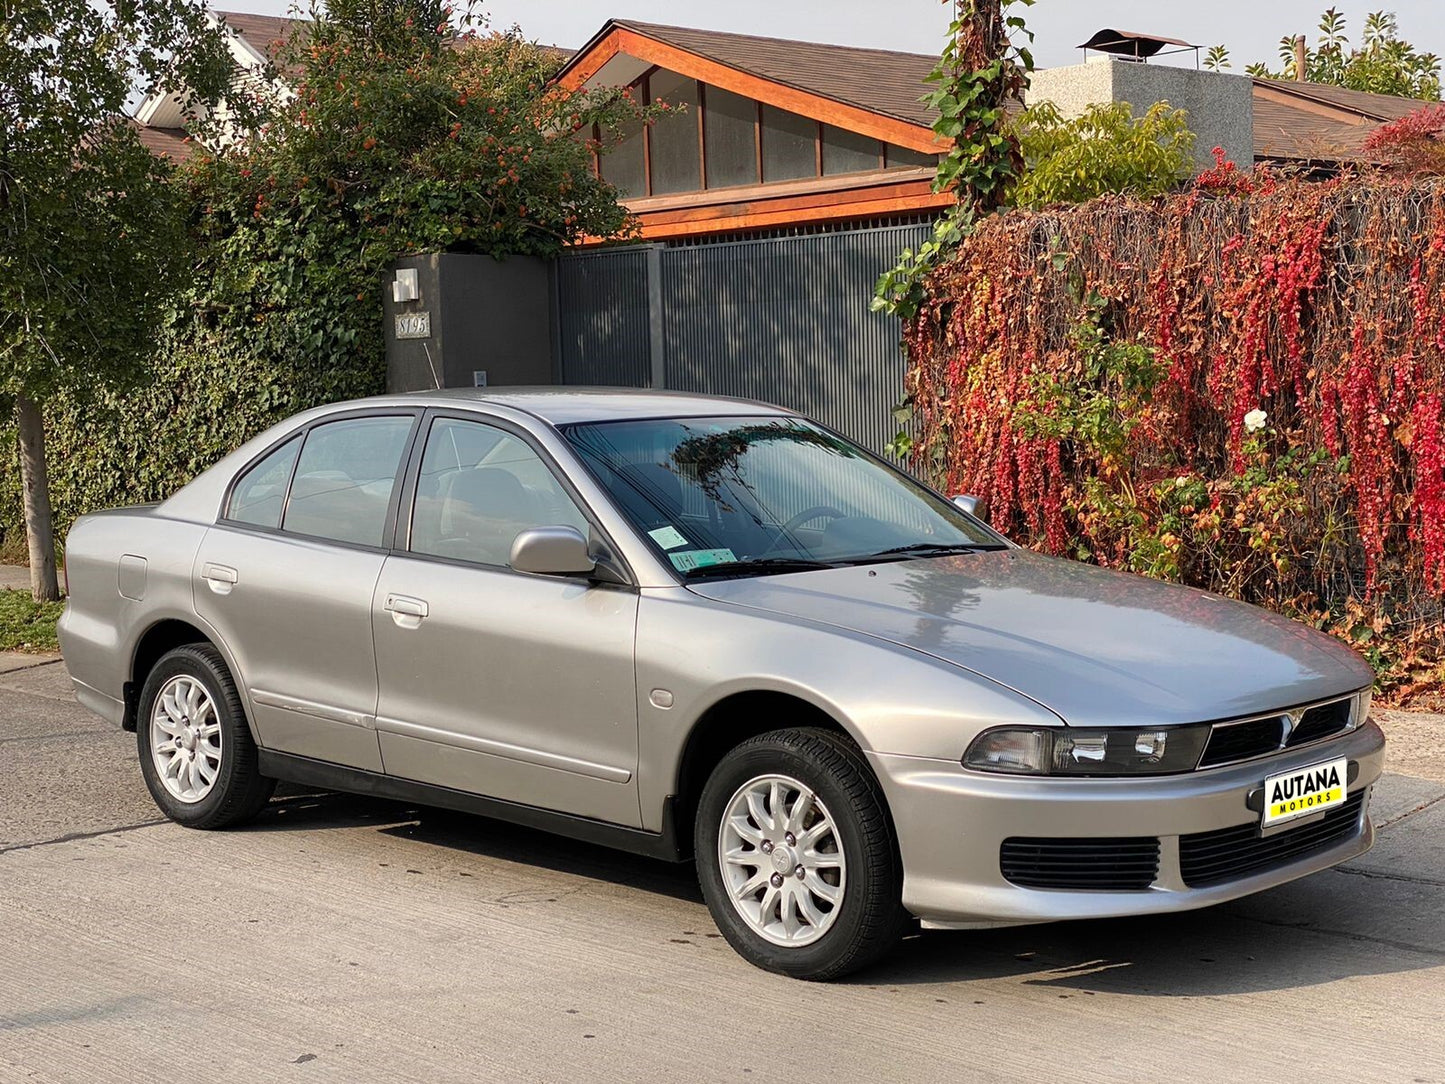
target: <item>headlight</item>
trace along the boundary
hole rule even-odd
[[[982,771],[1019,774],[1091,776],[1158,774],[1190,771],[1196,767],[1211,729],[1207,724],[1168,728],[1088,730],[1068,728],[999,728],[984,732],[971,743],[962,760],[966,767]]]
[[[1357,694],[1350,729],[1356,729],[1368,722],[1372,705],[1372,689],[1368,688]]]

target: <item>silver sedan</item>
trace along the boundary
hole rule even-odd
[[[801,978],[835,978],[879,958],[908,926],[963,927],[1180,911],[1253,893],[1345,861],[1372,845],[1368,798],[1382,767],[1384,738],[1369,718],[1371,671],[1352,651],[1310,628],[1207,593],[1037,555],[1008,543],[968,511],[805,417],[757,403],[646,392],[495,388],[386,397],[313,409],[252,440],[161,504],[86,515],[69,533],[62,647],[81,702],[137,735],[141,772],[160,809],[181,825],[218,829],[255,816],[280,779],[467,810],[673,861],[692,860],[720,932],[752,963]]]

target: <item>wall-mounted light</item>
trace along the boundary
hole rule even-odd
[[[392,285],[393,302],[400,303],[419,300],[420,296],[418,272],[416,268],[402,268],[397,270]]]

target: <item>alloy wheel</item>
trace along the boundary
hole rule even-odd
[[[799,947],[813,943],[826,933],[838,916],[846,887],[846,862],[835,822],[816,792],[798,780],[782,774],[758,776],[741,785],[728,802],[718,837],[718,862],[732,904],[753,931],[775,945]]]
[[[181,802],[194,803],[201,801],[210,793],[219,775],[222,755],[222,730],[211,695],[200,681],[183,673],[168,680],[156,696],[150,722],[150,746],[157,775],[169,794]]]

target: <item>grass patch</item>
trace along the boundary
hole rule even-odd
[[[0,650],[14,650],[34,652],[58,651],[56,624],[63,609],[63,602],[36,603],[28,591],[0,589]]]

